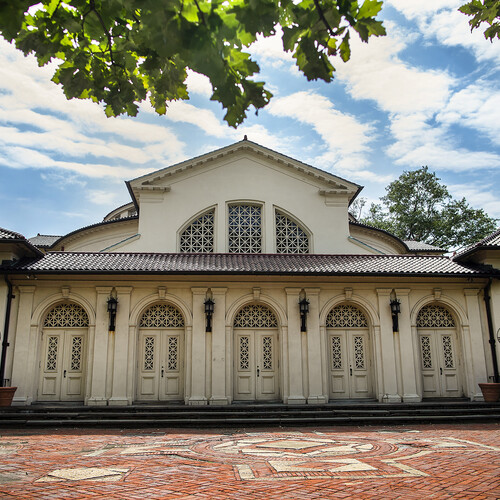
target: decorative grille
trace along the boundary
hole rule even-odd
[[[329,313],[326,319],[326,326],[332,328],[364,328],[368,327],[367,319],[363,313],[357,308],[351,305],[339,305],[332,309]]]
[[[239,311],[234,320],[234,327],[245,328],[276,328],[278,325],[277,320],[273,312],[263,305],[248,305]]]
[[[69,304],[61,304],[53,308],[48,314],[44,322],[44,327],[89,327],[89,322],[88,315],[82,307],[76,304],[67,303]]]
[[[445,368],[454,368],[454,363],[452,343],[451,336],[446,335],[442,337],[442,341],[444,361]]]
[[[154,359],[155,337],[145,337],[144,354],[144,371],[154,371]]]
[[[48,336],[47,356],[46,367],[46,371],[57,371],[57,358],[59,338],[58,336]]]
[[[184,230],[180,237],[180,252],[187,253],[212,253],[214,250],[214,225],[215,211],[212,210],[199,217]]]
[[[169,371],[178,371],[178,337],[172,336],[168,338],[168,362],[167,366]]]
[[[71,360],[71,371],[80,371],[81,369],[82,352],[83,342],[83,336],[72,336]]]
[[[304,230],[296,223],[280,212],[276,211],[275,215],[276,231],[276,252],[284,254],[305,254],[309,253],[309,242],[308,237]]]
[[[335,336],[331,336],[331,351],[332,359],[331,357],[332,365],[332,369],[337,370],[342,369],[342,358],[341,341],[341,337]]]
[[[455,325],[454,319],[449,311],[440,305],[431,304],[423,307],[420,311],[417,318],[417,327],[427,328],[431,328],[454,327]]]
[[[272,348],[272,337],[270,336],[267,336],[263,337],[263,342],[262,346],[263,350],[263,369],[266,370],[271,370],[273,369]]]
[[[356,369],[365,369],[365,357],[364,340],[362,336],[354,336],[354,351],[355,365]]]
[[[429,336],[421,336],[421,349],[422,361],[422,365],[424,369],[432,369],[431,343],[431,340]]]
[[[262,231],[261,206],[243,205],[231,205],[229,208],[229,213],[228,230],[229,236],[228,253],[261,253],[262,249]]]
[[[240,370],[248,370],[249,368],[249,337],[245,336],[241,336],[243,337],[240,337],[240,344],[239,349],[240,357],[239,355],[240,360],[239,367]]]
[[[156,304],[147,309],[140,320],[140,327],[163,328],[175,328],[184,327],[184,320],[182,315],[178,309],[168,304]]]

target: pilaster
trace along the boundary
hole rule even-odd
[[[205,381],[206,373],[206,334],[205,330],[206,324],[206,320],[204,310],[204,304],[207,288],[191,287],[192,295],[193,325],[191,337],[191,385],[190,396],[188,402],[189,405],[207,405]]]
[[[308,380],[309,384],[307,402],[309,404],[322,404],[327,402],[327,397],[323,392],[323,386],[322,375],[323,371],[321,349],[321,340],[319,320],[319,298],[320,288],[305,288],[306,297],[309,302],[309,313],[307,319],[307,332],[305,333],[307,342],[307,360]]]
[[[396,296],[400,301],[401,312],[399,316],[399,335],[399,339],[398,352],[400,371],[401,375],[403,400],[405,402],[419,402],[421,399],[418,394],[417,385],[417,376],[414,351],[414,339],[412,333],[410,314],[409,294],[411,290],[407,288],[403,289],[395,289]]]
[[[211,372],[211,390],[210,405],[228,405],[226,381],[226,329],[225,325],[226,297],[227,288],[211,288],[214,304],[214,312],[212,320],[212,325]]]
[[[112,287],[96,287],[96,321],[94,339],[93,359],[91,365],[91,387],[88,405],[101,406],[107,405],[106,386],[108,375],[108,358],[109,332],[109,315],[107,311],[107,301],[112,290]]]
[[[122,406],[129,404],[127,396],[127,373],[130,368],[129,357],[129,322],[131,294],[133,287],[116,287],[117,297],[118,303],[117,307],[116,326],[116,331],[109,336],[114,336],[114,353],[112,361],[112,368],[113,372],[112,381],[112,392],[109,401],[109,405]]]
[[[288,378],[288,385],[289,393],[287,399],[287,404],[303,404],[307,401],[304,396],[303,383],[302,354],[302,342],[300,328],[299,295],[301,290],[300,288],[284,288],[287,295],[288,336],[287,350],[288,358],[288,373],[284,372],[284,376]]]
[[[32,389],[33,379],[37,378],[34,373],[36,355],[38,346],[37,337],[37,326],[31,327],[31,318],[34,298],[35,286],[19,286],[18,291],[20,295],[14,353],[11,386],[18,386],[13,400],[13,404],[31,404],[33,398]],[[31,364],[27,363],[31,360]]]
[[[394,335],[392,329],[392,319],[390,307],[390,297],[391,289],[376,289],[378,301],[380,320],[380,358],[383,380],[379,387],[381,387],[382,397],[382,401],[390,403],[397,402],[401,402],[401,397],[398,393],[397,388],[397,373],[394,340]]]
[[[482,331],[480,312],[479,294],[482,289],[470,288],[464,290],[469,321],[469,328],[463,327],[464,347],[468,369],[466,374],[468,389],[468,395],[471,400],[484,400],[478,385],[479,383],[488,382],[485,359],[485,355]]]

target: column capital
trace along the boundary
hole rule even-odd
[[[377,288],[376,291],[378,296],[388,296],[391,294],[392,290],[391,288]]]
[[[34,293],[36,288],[36,286],[32,285],[19,285],[18,288],[19,292],[23,294],[24,293],[28,294],[29,293]]]
[[[285,290],[286,294],[289,295],[299,295],[302,289],[297,287],[298,288],[293,287],[293,288],[286,287]]]
[[[411,291],[411,289],[409,288],[396,288],[395,291],[396,295],[401,296],[408,296]]]
[[[110,294],[113,288],[114,287],[110,287],[96,286],[95,288],[97,293],[100,294]]]
[[[213,295],[225,295],[228,289],[227,287],[214,287],[216,288],[211,288],[211,291]]]
[[[191,292],[192,290],[193,295],[205,295],[208,289],[207,287],[191,287]]]
[[[464,291],[464,295],[467,296],[476,296],[480,293],[482,289],[480,288],[465,288]]]
[[[120,286],[115,288],[118,294],[129,294],[132,292],[133,288],[132,286]]]
[[[321,290],[319,287],[315,287],[313,288],[304,288],[306,295],[319,295],[319,294]]]

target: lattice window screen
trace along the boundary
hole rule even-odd
[[[229,209],[228,232],[229,236],[228,249],[229,253],[262,253],[262,219],[260,206],[246,205],[230,205]]]
[[[263,305],[248,305],[239,311],[234,320],[234,327],[247,328],[276,328],[278,325],[276,317],[273,312]]]
[[[331,357],[332,369],[336,370],[343,368],[342,363],[342,352],[341,337],[335,336],[331,336]]]
[[[80,371],[81,369],[82,356],[83,340],[83,336],[72,336],[71,357],[71,371]]]
[[[168,362],[167,366],[169,371],[178,371],[179,342],[178,337],[172,337],[174,336],[168,338]]]
[[[214,223],[215,215],[215,211],[212,210],[200,216],[187,227],[182,233],[180,237],[180,252],[187,253],[210,253],[214,252],[214,239],[215,227]]]
[[[422,365],[424,369],[432,369],[433,365],[432,364],[431,341],[431,338],[428,336],[421,336],[420,340],[421,346]]]
[[[426,328],[431,328],[454,327],[455,325],[454,319],[449,311],[440,305],[431,304],[423,307],[420,311],[417,318],[417,327]]]
[[[276,210],[275,216],[276,232],[276,253],[285,254],[305,254],[309,253],[309,239],[305,231],[300,226],[285,215]]]
[[[44,327],[63,327],[67,328],[72,327],[89,327],[89,322],[88,315],[82,307],[76,304],[67,303],[69,304],[61,304],[53,308],[48,314],[44,322]]]
[[[144,344],[144,364],[143,371],[154,371],[154,361],[155,341],[155,337],[145,337]]]
[[[59,337],[55,336],[49,336],[48,339],[47,354],[46,367],[46,371],[57,371],[57,355],[58,351]]]
[[[262,351],[263,359],[263,370],[273,370],[273,356],[272,341],[272,337],[268,336],[264,336],[262,340],[263,342],[262,346],[263,352]]]
[[[239,370],[249,370],[249,337],[245,336],[240,337],[239,354],[240,361],[239,364]]]
[[[362,311],[351,305],[338,305],[330,311],[326,319],[326,326],[332,328],[365,328],[369,326],[366,318]]]
[[[354,351],[355,365],[356,369],[365,369],[365,350],[364,341],[363,337],[359,336],[354,336]]]
[[[156,304],[147,309],[141,318],[139,327],[164,328],[177,328],[184,327],[184,320],[182,315],[178,309],[171,305],[167,304]]]
[[[442,337],[442,341],[443,353],[445,368],[454,368],[454,360],[453,353],[452,340],[450,336],[447,335]]]

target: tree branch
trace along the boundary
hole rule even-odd
[[[323,23],[327,29],[331,37],[335,37],[336,35],[334,31],[329,24],[324,15],[324,13],[320,5],[318,0],[314,0],[314,3],[318,12],[320,19]]]

